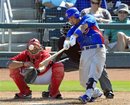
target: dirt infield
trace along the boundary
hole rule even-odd
[[[56,100],[42,99],[41,97],[41,93],[39,92],[33,92],[33,98],[28,100],[19,100],[15,99],[15,101],[12,97],[14,96],[14,92],[3,92],[5,93],[0,93],[1,94],[0,97],[0,105],[83,105],[79,102],[78,98],[79,96],[83,94],[84,93],[78,92],[62,92],[62,94],[64,98],[63,100]],[[114,99],[107,99],[103,96],[95,101],[96,102],[91,103],[87,103],[87,105],[130,105],[130,93],[126,92],[115,92],[115,96]]]
[[[56,100],[42,99],[41,96],[41,92],[33,92],[33,98],[29,100],[14,100],[13,97],[15,93],[13,92],[0,92],[0,105],[6,105],[10,104],[11,105],[83,105],[78,101],[78,97],[84,93],[80,92],[62,92],[62,94],[64,98],[63,100]],[[94,103],[87,103],[87,105],[130,105],[130,92],[115,92],[114,91],[115,95],[114,99],[107,99],[103,96],[95,101]],[[130,81],[130,70],[128,69],[109,69],[107,70],[110,80],[117,80],[126,81]],[[65,77],[64,80],[78,80],[78,71],[74,72],[69,72],[65,73]],[[8,70],[6,70],[0,69],[0,81],[3,80],[11,80],[8,75],[10,75],[9,74]]]

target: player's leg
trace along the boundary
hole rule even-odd
[[[19,89],[21,91],[18,93],[16,93],[14,98],[17,99],[21,98],[26,99],[27,97],[27,99],[32,97],[31,90],[30,89],[24,80],[24,77],[21,72],[21,69],[11,69],[10,72],[10,77],[12,78]]]
[[[117,47],[118,51],[127,51],[128,49],[128,39],[129,39],[127,35],[126,34],[122,32],[118,32],[117,35]]]
[[[64,76],[64,67],[62,63],[56,63],[58,62],[54,63],[50,69],[44,74],[42,76],[38,76],[33,84],[49,84],[48,91],[43,91],[42,93],[42,97],[45,98],[51,98],[60,99],[62,98],[60,93],[59,88]]]
[[[104,46],[102,49],[98,49],[98,50],[95,49],[91,50],[87,50],[83,52],[82,51],[80,62],[80,70],[81,70],[80,72],[86,71],[85,75],[86,74],[87,74],[88,71],[88,75],[85,76],[83,72],[82,75],[80,73],[81,77],[80,75],[82,81],[81,81],[84,86],[84,79],[87,83],[86,84],[87,88],[86,86],[86,91],[84,95],[80,96],[79,98],[82,103],[87,103],[92,97],[94,93],[94,89],[96,88],[97,81],[98,81],[102,73],[104,66],[106,58],[106,51]],[[88,81],[86,81],[85,77],[88,78]]]
[[[38,75],[36,79],[33,83],[35,86],[35,84],[38,85],[36,84],[41,85],[49,85],[48,87],[48,91],[43,91],[42,93],[42,97],[45,98],[49,98],[50,97],[49,94],[50,86],[49,84],[51,83],[52,73],[52,67],[48,69],[48,71],[40,75]]]
[[[108,75],[106,71],[106,70],[105,66],[101,76],[99,80],[100,85],[106,98],[113,98],[114,96],[113,92],[112,85],[108,77]]]
[[[64,67],[62,63],[54,63],[52,66],[52,75],[50,87],[49,94],[52,98],[61,98],[61,94],[60,93],[59,88],[64,76]]]
[[[89,78],[88,82],[86,84],[87,86],[85,94],[79,97],[79,100],[84,104],[86,104],[88,102],[92,102],[96,100],[97,98],[102,96],[102,92],[98,89],[96,88],[97,80],[96,82],[94,78]],[[98,90],[98,91],[97,92],[97,90]]]

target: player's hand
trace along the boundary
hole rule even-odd
[[[33,68],[34,64],[31,62],[24,62],[24,67],[28,67],[27,68],[32,66]]]
[[[104,40],[105,45],[108,45],[109,44],[109,40],[107,39]]]
[[[75,35],[71,35],[70,40],[70,45],[73,46],[76,44],[76,36]]]
[[[63,49],[64,47],[67,51],[70,47],[70,41],[69,40],[65,40],[63,45]]]

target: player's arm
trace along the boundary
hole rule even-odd
[[[65,39],[63,47],[67,49],[67,50],[71,47],[69,46],[74,46],[76,43],[76,38],[84,33],[88,28],[88,24],[82,24],[84,25],[80,25],[70,37],[66,37],[66,41]]]
[[[85,32],[88,28],[88,24],[82,24],[84,25],[80,25],[75,31],[73,35],[71,35],[70,40],[70,45],[73,46],[76,44],[76,38],[84,33],[85,33]]]
[[[87,24],[80,25],[78,29],[80,30],[82,34],[88,29],[88,24],[86,23]]]
[[[22,67],[24,67],[24,62],[20,61],[18,61],[10,60],[8,63],[9,70],[10,69],[14,69]]]
[[[69,37],[65,37],[67,38],[65,39],[63,47],[67,49],[71,48],[70,47],[70,46],[74,46],[76,43],[76,38],[79,36],[75,33],[73,34]]]
[[[109,42],[109,37],[106,35],[104,35],[104,41],[105,45],[107,45],[111,42]]]
[[[10,69],[14,69],[24,67],[29,67],[34,66],[32,62],[26,62],[13,60],[10,60],[8,63],[9,70]]]
[[[24,51],[15,56],[11,58],[10,59],[7,65],[8,65],[9,69],[15,69],[23,67],[27,67],[34,66],[32,62],[28,61],[26,61],[27,57],[26,51]]]
[[[73,35],[73,36],[77,37],[76,38],[84,33],[88,30],[88,24],[82,24],[84,25],[80,25],[75,31]]]

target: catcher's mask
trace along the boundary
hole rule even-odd
[[[61,29],[61,34],[62,34],[66,35],[69,30],[71,27],[72,26],[71,23],[67,22],[63,25],[62,31]]]
[[[28,54],[30,58],[35,59],[39,57],[42,50],[42,47],[38,39],[34,38],[32,39],[28,42],[27,47]]]

